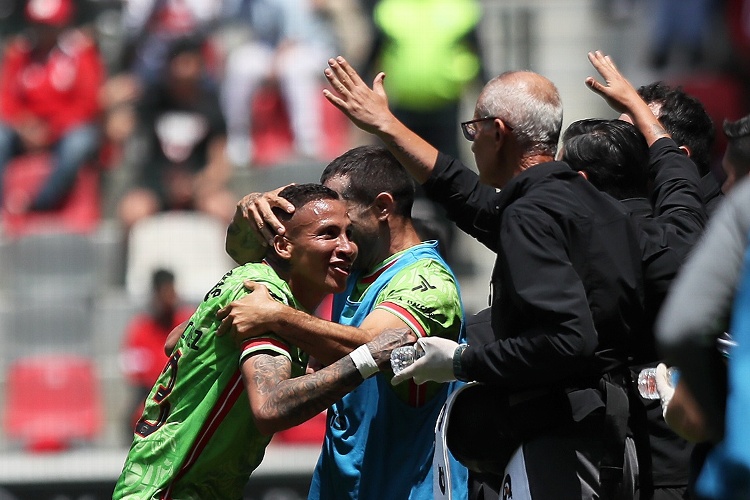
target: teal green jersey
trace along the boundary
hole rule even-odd
[[[216,314],[219,309],[246,294],[242,281],[248,279],[265,284],[274,299],[299,309],[287,284],[267,264],[248,264],[231,270],[209,291],[189,322],[147,399],[142,417],[136,425],[134,439],[113,495],[115,499],[159,499],[163,498],[200,499],[214,498],[240,499],[250,473],[260,464],[271,436],[262,435],[255,426],[240,370],[240,357],[259,352],[287,356],[292,362],[292,376],[303,375],[307,359],[301,351],[272,335],[254,339],[238,349],[230,335],[219,337],[215,334],[220,324]]]
[[[419,337],[436,336],[458,341],[462,325],[462,303],[455,279],[444,263],[432,259],[422,258],[404,267],[395,274],[379,292],[374,301],[373,309],[385,310],[397,316],[407,324]],[[413,406],[420,406],[440,391],[442,385],[432,382],[420,385],[409,382],[392,388],[402,400]],[[397,261],[404,252],[400,252],[383,261],[374,271],[360,278],[354,293],[364,294],[377,277]]]

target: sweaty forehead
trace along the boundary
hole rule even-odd
[[[341,219],[345,219],[347,215],[347,208],[345,203],[341,200],[327,199],[322,200],[315,200],[307,203],[301,207],[297,208],[292,218],[287,224],[289,232],[299,228],[320,224],[321,222]]]

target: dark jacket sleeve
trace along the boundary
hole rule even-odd
[[[446,154],[439,153],[431,176],[423,185],[425,192],[430,199],[440,204],[446,209],[448,218],[456,223],[459,228],[479,241],[493,251],[497,252],[497,244],[499,237],[499,227],[497,223],[500,211],[497,205],[498,192],[495,188],[480,183],[478,175],[459,161]]]
[[[671,138],[662,138],[655,142],[650,149],[650,162],[649,167],[654,180],[654,185],[651,197],[655,218],[661,222],[667,223],[691,246],[695,243],[705,226],[707,219],[700,186],[700,179],[697,168],[691,159],[680,150]]]

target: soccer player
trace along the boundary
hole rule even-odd
[[[410,217],[416,189],[406,170],[386,148],[381,146],[359,146],[332,160],[321,175],[321,183],[337,191],[347,203],[353,226],[353,234],[360,251],[346,291],[334,297],[332,323],[268,300],[262,289],[232,303],[219,314],[243,339],[270,330],[293,344],[300,346],[321,362],[330,363],[378,335],[383,329],[409,327],[418,337],[440,337],[457,341],[463,340],[463,312],[457,280],[438,252],[436,241],[422,241]],[[395,388],[390,385],[390,373],[381,373],[335,402],[329,410],[325,440],[311,485],[309,500],[346,499],[434,499],[436,494],[445,494],[445,476],[439,472],[441,454],[435,455],[435,425],[440,409],[457,384],[407,384]],[[270,206],[292,211],[297,204],[283,197],[283,191],[249,195],[240,201],[234,223],[228,228],[227,249],[236,262],[253,261],[260,242],[259,229],[286,233],[286,224],[268,216]],[[450,457],[452,474],[450,486],[453,500],[466,499],[468,495],[467,470]]]
[[[270,333],[245,342],[239,350],[229,336],[217,337],[215,332],[220,323],[215,313],[223,306],[245,294],[242,280],[251,279],[265,285],[275,300],[299,309],[313,311],[327,293],[343,291],[358,249],[349,238],[351,225],[346,212],[346,205],[334,191],[319,185],[289,186],[283,193],[299,207],[293,215],[278,213],[289,230],[273,240],[262,263],[244,265],[229,272],[208,292],[182,333],[162,373],[149,394],[142,417],[136,425],[134,440],[112,498],[240,498],[249,476],[259,464],[274,432],[294,426],[316,415],[379,369],[388,365],[392,349],[416,338],[407,330],[390,330],[324,369],[303,376],[308,358],[300,349]]]

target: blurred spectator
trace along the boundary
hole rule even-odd
[[[459,109],[462,97],[470,84],[487,80],[482,73],[483,68],[477,29],[481,16],[481,6],[477,0],[456,0],[448,3],[443,0],[378,0],[374,5],[373,16],[376,32],[369,67],[377,67],[387,75],[384,84],[389,97],[389,104],[395,116],[433,146],[454,157],[458,157]]]
[[[93,40],[83,31],[71,27],[74,10],[73,0],[29,0],[26,6],[25,15],[30,24],[27,31],[10,41],[6,48],[0,74],[0,175],[13,156],[23,153],[52,150],[54,154],[52,172],[34,199],[2,200],[7,209],[15,214],[32,210],[50,210],[58,207],[72,187],[79,169],[96,154],[100,143],[98,95],[105,75],[104,63]]]
[[[368,67],[381,69],[387,76],[384,83],[389,99],[389,104],[395,116],[409,128],[435,147],[455,158],[459,158],[459,109],[467,88],[473,83],[490,80],[484,72],[477,29],[481,16],[481,4],[476,0],[376,0],[372,8],[375,36]],[[460,273],[469,263],[457,262],[459,256],[451,251],[455,230],[453,224],[448,221],[442,207],[427,200],[420,187],[413,214],[422,238],[440,240],[440,250],[455,270]]]
[[[750,115],[733,122],[725,121],[723,125],[723,130],[728,142],[727,147],[722,162],[722,167],[725,177],[724,183],[722,185],[722,191],[727,192],[732,189],[735,183],[750,173]]]
[[[128,423],[127,436],[132,435],[132,429],[143,411],[144,400],[167,361],[168,357],[165,353],[165,342],[170,332],[191,316],[194,310],[182,304],[176,290],[174,273],[161,269],[154,272],[152,278],[152,292],[147,309],[133,317],[127,327],[121,353],[121,368],[130,384],[135,390],[135,400],[133,412]]]
[[[703,44],[711,18],[713,0],[658,0],[656,4],[655,21],[651,43],[650,64],[655,68],[659,69],[665,67],[668,63],[673,49],[677,49],[683,54],[687,54],[687,63],[691,66],[695,66],[703,61]]]
[[[138,135],[144,138],[145,144],[141,156],[132,162],[139,171],[135,173],[135,186],[122,197],[118,209],[120,218],[127,229],[140,219],[160,211],[177,210],[198,210],[228,221],[234,213],[234,196],[227,188],[231,170],[226,158],[226,131],[216,91],[204,79],[204,61],[200,40],[191,38],[177,41],[171,49],[163,78],[156,84],[144,90],[144,96],[139,105]]]
[[[131,72],[144,85],[149,86],[157,83],[162,75],[168,58],[169,49],[175,41],[191,36],[199,37],[205,41],[221,15],[222,7],[222,0],[129,0],[124,3],[123,22],[126,39],[125,43],[124,70]],[[203,47],[207,49],[211,45],[207,44]]]
[[[257,90],[264,85],[278,85],[288,111],[296,154],[304,158],[322,159],[323,154],[321,89],[323,85],[321,68],[336,51],[332,26],[324,8],[324,3],[311,0],[243,0],[232,17],[246,22],[251,35],[248,40],[231,51],[227,57],[222,93],[222,106],[228,125],[228,152],[231,163],[237,166],[249,165],[253,157],[253,146],[250,133],[252,125],[251,102]]]

